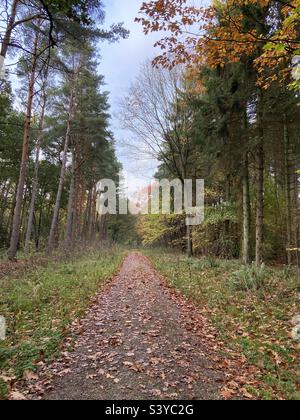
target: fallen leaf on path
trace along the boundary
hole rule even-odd
[[[13,391],[15,392],[11,392],[11,395],[10,393],[9,398],[10,400],[21,401],[27,400],[25,396],[21,393],[17,391]]]
[[[89,374],[91,375],[87,375],[86,378],[87,379],[93,380],[93,379],[97,378],[97,374]]]
[[[129,361],[126,361],[124,362],[123,363],[124,366],[132,367],[133,365],[133,363]]]
[[[232,389],[226,388],[224,388],[221,392],[221,396],[226,400],[230,399],[235,395],[237,394],[237,391]]]
[[[35,381],[39,379],[38,375],[31,371],[25,371],[23,377],[24,380],[31,381]]]

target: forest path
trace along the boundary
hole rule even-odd
[[[146,399],[221,399],[221,389],[230,380],[231,374],[223,368],[229,364],[220,355],[220,347],[208,322],[184,299],[170,289],[152,267],[148,259],[137,253],[131,253],[125,260],[119,273],[109,287],[105,291],[98,294],[83,319],[73,325],[73,332],[76,336],[75,352],[69,353],[65,352],[61,359],[45,370],[43,380],[31,386],[31,399],[59,400]]]

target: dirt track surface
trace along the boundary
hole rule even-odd
[[[226,387],[229,381],[233,382],[234,372],[233,365],[219,355],[223,345],[216,340],[216,335],[205,318],[201,316],[193,306],[174,292],[156,272],[146,258],[137,253],[132,253],[126,259],[119,273],[108,288],[96,296],[85,317],[73,325],[72,334],[76,336],[75,350],[71,353],[64,352],[61,359],[45,369],[40,380],[30,385],[28,399],[61,400],[127,400],[131,399],[144,400],[158,399],[179,400],[187,399],[195,400],[218,399],[231,396]]]

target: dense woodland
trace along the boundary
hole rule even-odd
[[[9,258],[14,259],[19,248],[26,252],[45,249],[51,253],[56,246],[63,244],[64,249],[69,249],[77,243],[88,243],[94,240],[96,233],[98,238],[106,238],[107,234],[96,214],[96,184],[102,177],[116,178],[120,168],[116,158],[113,135],[109,129],[109,110],[108,95],[105,91],[103,77],[98,74],[97,68],[99,59],[98,46],[99,41],[114,42],[129,35],[121,25],[114,25],[108,32],[102,29],[104,14],[101,2],[88,1],[58,2],[24,2],[14,1],[6,5],[3,15],[11,13],[3,38],[2,57],[12,51],[11,61],[17,60],[17,65],[7,69],[10,75],[16,75],[19,82],[13,93],[9,77],[1,82],[1,215],[0,248],[9,248]]]
[[[141,0],[137,7],[135,23],[105,25],[105,6],[109,8],[110,0],[0,0],[0,400],[109,399],[120,399],[201,400],[205,399],[272,400],[299,400],[300,274],[300,0],[219,0],[205,1],[183,0]],[[150,55],[116,110],[110,110],[110,96],[100,71],[102,43],[122,42],[130,36],[131,25],[158,39],[155,59]],[[117,113],[123,128],[128,155],[140,163],[148,159],[159,163],[153,182],[137,191],[135,207],[142,211],[137,215],[111,215],[99,213],[99,181],[105,178],[116,182],[118,196],[131,205],[134,197],[126,192],[126,177],[120,177],[123,168],[118,160],[120,141],[112,132],[111,115]],[[176,199],[171,200],[169,214],[143,214],[154,187],[161,179],[174,181],[205,179],[205,221],[199,226],[187,226],[188,210],[175,215]]]
[[[131,91],[131,106],[124,111],[125,125],[143,139],[162,163],[157,177],[204,178],[206,183],[206,219],[203,225],[186,233],[183,217],[145,217],[138,225],[145,244],[164,243],[184,248],[187,234],[192,236],[188,241],[188,252],[230,258],[241,257],[245,265],[255,259],[258,266],[266,259],[286,263],[299,262],[299,169],[300,163],[299,114],[299,79],[292,64],[296,64],[299,50],[299,3],[295,1],[280,2],[276,1],[234,1],[214,2],[211,8],[198,8],[185,1],[153,1],[143,5],[141,18],[136,19],[143,24],[145,33],[167,30],[171,33],[158,43],[164,53],[155,59],[155,69],[145,68]],[[200,34],[186,28],[195,26],[201,24]],[[153,138],[146,134],[151,131]]]
[[[5,68],[10,75],[1,81],[0,162],[0,248],[8,250],[9,258],[13,260],[19,250],[29,252],[34,250],[51,252],[61,244],[67,251],[75,246],[103,240],[119,240],[147,245],[165,245],[197,254],[242,259],[245,265],[256,259],[257,266],[266,260],[291,264],[298,262],[300,234],[299,203],[300,153],[299,120],[299,83],[293,67],[299,48],[299,6],[297,1],[237,1],[215,2],[208,8],[192,6],[186,1],[154,1],[144,3],[137,19],[143,26],[146,33],[165,29],[167,36],[156,45],[164,52],[151,63],[146,63],[119,111],[122,124],[134,133],[136,147],[141,147],[161,162],[157,178],[206,179],[206,223],[196,228],[186,230],[184,217],[174,215],[107,218],[98,216],[96,209],[98,179],[107,177],[116,180],[121,167],[116,158],[114,140],[109,128],[109,99],[97,70],[99,41],[117,41],[129,33],[118,23],[109,31],[103,30],[104,11],[101,1],[44,2],[15,0],[2,5],[1,58],[15,63]],[[192,28],[202,25],[199,33]]]

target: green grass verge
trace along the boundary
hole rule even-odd
[[[87,256],[82,256],[66,262],[51,262],[45,267],[40,267],[23,274],[21,278],[8,277],[0,280],[1,293],[0,300],[0,315],[5,317],[7,324],[7,337],[5,341],[0,342],[0,372],[5,375],[14,376],[21,380],[26,370],[35,370],[39,361],[49,362],[56,356],[63,339],[66,335],[71,322],[82,315],[89,305],[91,299],[101,287],[105,285],[118,268],[125,254],[123,251],[110,249],[92,253]],[[1,379],[0,384],[0,398],[4,399],[6,392],[5,384]]]
[[[212,259],[189,259],[179,254],[170,253],[160,250],[150,250],[144,252],[151,260],[157,270],[165,276],[175,288],[194,301],[202,310],[206,311],[220,335],[230,349],[245,355],[250,363],[259,367],[261,372],[260,382],[262,386],[261,390],[250,390],[261,399],[276,399],[299,400],[299,342],[293,341],[291,337],[292,326],[290,321],[295,315],[299,315],[300,301],[299,294],[300,286],[298,277],[290,270],[269,269],[269,273],[264,286],[258,290],[239,291],[232,287],[231,276],[242,268],[238,261],[223,261]]]

